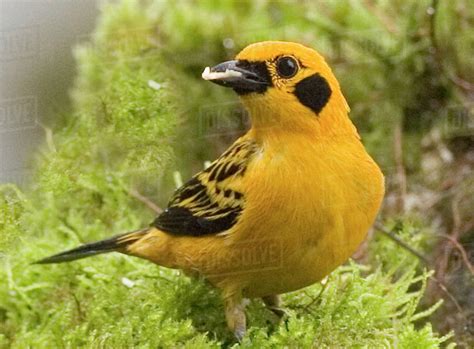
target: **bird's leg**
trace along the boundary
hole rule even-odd
[[[268,296],[262,297],[262,299],[267,308],[271,311],[281,319],[283,316],[287,315],[286,311],[282,308],[280,306],[281,300],[279,295],[272,295]]]
[[[241,341],[244,336],[246,332],[246,325],[245,304],[244,300],[239,292],[238,294],[232,294],[225,297],[224,298],[225,313],[228,326],[238,340]]]

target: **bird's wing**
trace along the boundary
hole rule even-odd
[[[258,150],[256,143],[250,139],[241,138],[234,144],[206,169],[196,175],[175,192],[168,205],[167,209],[155,219],[152,225],[168,233],[177,235],[200,236],[225,232],[237,222],[245,204],[245,197],[241,182],[249,164]]]

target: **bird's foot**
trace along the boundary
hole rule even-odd
[[[248,302],[239,295],[233,295],[225,298],[225,311],[227,323],[229,328],[234,334],[238,341],[241,342],[246,333],[246,322],[245,307]]]
[[[234,335],[239,342],[242,342],[242,340],[246,333],[246,328],[244,327],[240,328],[238,328],[234,329]]]
[[[267,309],[268,309],[277,316],[280,320],[283,319],[287,319],[289,316],[289,314],[286,309],[285,309],[281,307],[267,307]]]
[[[262,299],[266,307],[281,319],[282,318],[286,316],[287,317],[288,317],[288,313],[280,306],[281,302],[280,296],[278,295],[272,295],[268,296],[262,297]]]
[[[262,299],[267,309],[277,316],[278,320],[279,323],[283,322],[284,323],[287,330],[288,330],[288,320],[290,315],[285,309],[280,306],[281,300],[279,295],[272,295],[270,296],[262,297]]]

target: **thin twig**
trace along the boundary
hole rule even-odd
[[[464,247],[460,244],[458,240],[453,237],[450,236],[445,234],[438,234],[442,237],[450,241],[457,249],[460,253],[463,261],[470,273],[474,275],[474,267],[470,262],[466,251]]]
[[[449,76],[449,79],[456,85],[467,91],[473,91],[474,89],[474,84],[473,84],[466,80],[454,74]]]
[[[366,5],[368,9],[374,17],[378,17],[377,18],[381,24],[385,26],[385,28],[389,33],[394,35],[397,34],[397,29],[398,29],[396,24],[394,21],[395,17],[394,16],[390,16],[389,12],[386,13],[380,9],[384,9],[375,1],[368,1],[367,0]]]
[[[421,260],[424,264],[429,265],[430,263],[429,259],[420,252],[415,249],[409,245],[392,232],[384,228],[380,223],[376,223],[375,226],[376,230],[382,233],[386,236],[388,237],[400,246],[408,251]]]
[[[428,12],[429,18],[429,23],[430,29],[429,33],[432,49],[433,47],[437,60],[439,64],[439,58],[437,55],[439,51],[438,42],[437,43],[436,32],[436,18],[438,10],[438,5],[439,1],[437,0],[432,0],[431,5],[431,10],[432,11]]]
[[[466,251],[463,246],[459,242],[459,237],[461,234],[462,219],[459,210],[459,203],[461,200],[459,194],[454,196],[451,206],[452,211],[453,223],[453,227],[450,235],[444,234],[438,234],[443,238],[449,240],[454,247],[460,252],[462,260],[471,274],[474,275],[474,267],[470,262]],[[441,271],[443,278],[446,271],[447,265],[452,252],[452,246],[446,246],[445,252],[443,256],[445,258],[441,261],[443,268]]]
[[[157,214],[163,213],[163,209],[162,209],[157,205],[149,199],[138,192],[138,191],[134,189],[129,189],[131,190],[128,190],[129,195],[133,197],[144,204],[153,211]]]
[[[391,239],[399,245],[417,257],[422,261],[429,267],[429,259],[421,253],[415,249],[410,246],[402,240],[396,236],[393,232],[386,229],[379,223],[376,223],[375,226],[376,229]],[[456,299],[443,282],[434,276],[430,276],[429,279],[434,281],[437,285],[448,297],[462,315],[465,319],[466,317],[463,309],[459,304]]]
[[[407,192],[407,186],[406,173],[403,158],[403,121],[399,118],[395,126],[394,133],[394,150],[395,160],[397,175],[397,182],[399,190],[399,194],[398,198],[397,207],[399,212],[405,212],[405,207]]]
[[[79,317],[79,321],[82,322],[84,319],[85,318],[84,313],[82,309],[81,304],[78,298],[74,292],[71,293],[76,305],[77,311]]]
[[[48,148],[51,152],[56,153],[57,151],[54,141],[54,138],[52,129],[46,126],[40,122],[37,122],[40,127],[44,130],[45,134],[46,143],[48,147]]]
[[[459,238],[460,232],[460,227],[462,223],[461,215],[459,211],[459,203],[461,200],[460,193],[456,193],[458,194],[453,197],[452,205],[451,205],[453,220],[453,227],[452,232],[451,234],[453,238],[457,240]]]
[[[436,268],[437,274],[440,280],[444,280],[445,276],[448,266],[449,261],[453,248],[451,244],[444,246],[440,246],[441,258],[437,259],[437,263],[438,267]],[[458,201],[460,201],[455,194],[451,202],[451,206],[453,221],[452,228],[450,234],[451,237],[457,241],[459,234],[459,227],[461,223],[461,220],[458,208]]]
[[[303,307],[302,311],[309,312],[309,308],[315,303],[319,300],[326,288],[329,283],[327,279],[325,283],[321,283],[322,286],[320,291],[318,293],[315,298],[308,296],[311,300],[308,304]]]
[[[444,283],[440,280],[433,276],[430,276],[429,279],[435,281],[435,282],[440,289],[445,293],[455,306],[461,315],[466,319],[466,316],[464,310],[457,301],[455,297],[449,291]]]

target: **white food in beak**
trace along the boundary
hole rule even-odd
[[[227,78],[236,77],[241,77],[243,73],[233,70],[226,69],[225,72],[212,72],[210,71],[210,67],[206,67],[202,74],[202,78],[205,80],[214,80]]]

